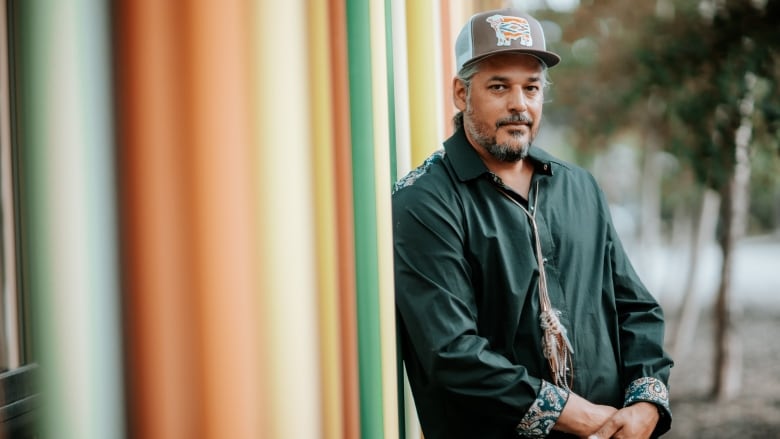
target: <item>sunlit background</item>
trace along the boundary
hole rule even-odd
[[[451,132],[454,39],[461,25],[476,11],[511,6],[531,12],[543,22],[549,48],[563,56],[563,62],[551,70],[542,131],[535,144],[592,171],[610,200],[614,221],[640,275],[667,310],[667,346],[678,364],[672,371],[673,438],[765,438],[780,435],[780,386],[775,367],[780,357],[780,211],[780,0],[518,1],[462,0],[179,0],[8,0],[0,3],[0,211],[3,286],[0,309],[0,438],[420,438],[421,434],[396,352],[390,213],[391,184],[434,152]]]

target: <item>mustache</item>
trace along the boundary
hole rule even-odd
[[[514,113],[508,117],[500,119],[496,122],[496,129],[504,125],[511,124],[523,123],[525,124],[532,125],[534,121],[530,117],[520,113]]]

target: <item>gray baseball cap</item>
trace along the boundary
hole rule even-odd
[[[547,50],[542,25],[532,16],[514,9],[502,9],[478,13],[472,16],[464,26],[458,35],[455,46],[457,73],[463,68],[492,55],[503,53],[520,53],[532,55],[540,59],[548,68],[560,63],[560,56]]]

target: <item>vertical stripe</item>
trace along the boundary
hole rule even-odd
[[[392,53],[393,65],[392,98],[394,113],[395,157],[393,173],[396,179],[403,177],[410,170],[412,162],[411,156],[409,103],[408,60],[407,52],[406,1],[389,1],[391,6]],[[405,438],[417,438],[421,435],[413,400],[408,384],[404,379],[405,375],[399,349],[398,348],[397,373],[398,377],[397,394],[399,398],[398,412],[400,420],[401,430],[398,437]]]
[[[358,327],[359,369],[362,437],[383,438],[382,381],[378,289],[378,262],[374,160],[374,137],[371,70],[370,33],[370,14],[367,2],[356,0],[347,0],[347,19],[353,171],[353,190],[354,196],[356,271]]]
[[[391,3],[392,29],[393,88],[394,118],[395,148],[396,155],[394,172],[396,179],[402,177],[410,170],[411,161],[409,99],[407,48],[406,10],[404,1],[397,1],[387,0]]]
[[[391,0],[384,0],[385,47],[388,105],[390,182],[390,186],[384,189],[388,196],[388,205],[390,205],[389,196],[390,187],[399,177],[397,140],[398,134],[396,123],[398,108],[395,103],[396,90],[395,85],[394,37],[394,14]],[[388,414],[384,424],[387,424],[391,418],[397,419],[395,435],[391,435],[389,431],[385,430],[387,436],[405,439],[405,430],[406,418],[404,408],[403,377],[402,373],[403,365],[401,357],[400,346],[397,342],[397,328],[394,321],[391,328],[392,334],[392,344],[394,363],[385,370],[385,375],[392,371],[390,378],[394,380],[391,387],[385,386],[385,411],[394,410],[394,414]],[[392,317],[395,318],[394,283],[394,275],[392,269],[393,260],[392,237],[392,223],[385,226],[379,225],[381,245],[381,232],[386,226],[389,234],[390,275],[389,286],[390,303],[393,313]],[[391,394],[395,401],[395,407],[391,407],[387,396]],[[382,184],[378,185],[378,199],[381,200]],[[385,216],[392,222],[392,209]],[[378,217],[381,223],[384,216],[380,213]],[[380,246],[380,259],[383,253]],[[395,2],[402,5],[404,2]]]
[[[181,439],[193,437],[203,429],[203,420],[196,406],[202,399],[199,361],[196,356],[196,325],[192,294],[190,235],[190,207],[186,193],[186,167],[189,151],[183,140],[183,85],[180,78],[184,69],[181,53],[182,25],[172,4],[153,0],[129,0],[116,3],[117,64],[123,66],[117,73],[119,120],[119,156],[122,209],[123,273],[125,298],[127,378],[129,413],[129,430],[132,437]]]
[[[409,84],[412,156],[412,167],[420,165],[431,152],[440,148],[442,138],[441,131],[440,67],[439,63],[430,61],[439,59],[438,26],[437,2],[407,0],[407,27],[409,70]]]
[[[331,50],[327,40],[330,32],[327,4],[321,1],[309,1],[309,40],[311,63],[309,69],[309,76],[312,104],[312,133],[315,140],[312,144],[312,153],[314,168],[314,199],[315,203],[319,324],[320,342],[320,372],[322,383],[322,392],[320,403],[323,413],[322,438],[327,439],[344,439],[344,430],[342,386],[339,327],[338,266],[336,211],[336,199],[333,115],[331,109],[333,101],[331,66]]]
[[[290,0],[282,2],[259,2],[253,14],[253,65],[255,90],[253,104],[258,111],[254,119],[257,152],[255,160],[255,184],[259,191],[258,197],[260,270],[264,333],[268,334],[270,348],[262,355],[270,370],[270,397],[273,403],[268,412],[272,429],[261,437],[280,438],[298,438],[319,437],[322,428],[320,408],[317,327],[314,240],[314,211],[311,153],[313,146],[311,135],[311,102],[308,89],[309,53],[307,29],[295,25],[295,20],[304,20],[308,13],[305,0]]]
[[[355,271],[355,250],[352,179],[352,160],[350,122],[346,11],[344,0],[329,0],[331,29],[330,44],[332,48],[333,61],[331,66],[333,97],[333,110],[334,145],[338,250],[339,311],[340,316],[342,380],[344,404],[344,439],[360,439],[359,389],[357,343],[356,276]]]
[[[203,436],[208,437],[261,437],[259,394],[263,394],[258,377],[261,373],[257,293],[255,251],[253,162],[249,74],[251,55],[250,47],[252,23],[246,3],[240,0],[216,2],[192,2],[179,14],[185,22],[183,55],[187,67],[181,79],[186,87],[184,144],[188,146],[190,170],[188,185],[192,199],[192,217],[193,299],[196,304],[203,390],[202,407],[204,417]]]
[[[19,2],[21,17],[18,53],[20,57],[20,135],[25,191],[25,220],[28,227],[24,244],[27,256],[29,293],[33,298],[38,359],[42,363],[45,433],[61,438],[91,438],[122,437],[124,428],[121,380],[118,291],[115,229],[113,131],[109,84],[111,75],[108,54],[108,12],[105,4],[73,0],[46,3]]]
[[[458,72],[454,72],[454,40],[452,36],[450,0],[440,0],[440,16],[439,20],[441,29],[441,74],[440,85],[442,100],[442,122],[444,129],[444,137],[449,137],[454,131],[451,121],[455,113],[455,109],[452,94],[452,85],[453,77]]]
[[[19,317],[22,303],[18,300],[19,284],[17,280],[17,231],[19,230],[16,218],[14,189],[15,187],[11,138],[10,89],[9,66],[7,1],[0,4],[0,179],[0,185],[2,201],[2,209],[0,221],[2,225],[2,294],[0,307],[2,324],[0,345],[3,349],[0,366],[4,368],[13,369],[22,365],[22,356],[21,335]]]
[[[395,315],[392,237],[392,225],[390,203],[391,180],[390,137],[390,104],[388,83],[391,76],[387,63],[387,32],[385,26],[385,0],[371,0],[369,6],[371,38],[372,102],[374,129],[374,168],[375,182],[374,187],[376,204],[377,254],[379,323],[381,358],[382,400],[383,413],[384,437],[395,438],[399,437],[397,407],[398,403],[396,366]]]
[[[384,49],[386,68],[387,70],[385,74],[387,83],[387,91],[388,107],[387,105],[389,131],[388,135],[389,147],[390,173],[390,186],[398,179],[397,170],[396,136],[397,138],[396,125],[395,86],[393,50],[393,21],[392,0],[382,0],[383,6],[383,25],[385,30],[384,39]]]

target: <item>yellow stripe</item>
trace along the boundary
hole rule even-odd
[[[411,124],[412,168],[420,165],[431,152],[440,148],[441,143],[440,124],[441,120],[439,72],[441,68],[438,53],[438,44],[436,2],[430,1],[407,0],[407,45],[409,65],[409,109]]]
[[[322,382],[322,394],[320,400],[323,419],[322,439],[342,439],[344,435],[342,383],[341,374],[341,342],[339,334],[339,313],[337,269],[335,175],[333,130],[331,77],[328,10],[326,2],[314,1],[309,3],[309,26],[310,62],[309,75],[312,93],[312,132],[316,142],[312,147],[315,183],[314,187],[316,219],[316,238],[320,344],[320,375]]]

